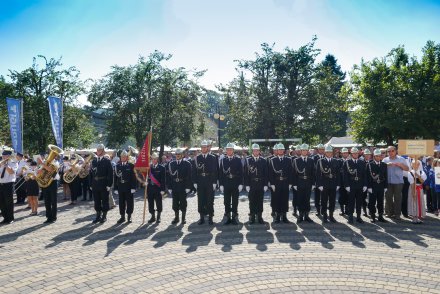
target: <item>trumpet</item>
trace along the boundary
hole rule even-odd
[[[20,184],[16,187],[15,186],[14,192],[17,192],[24,183],[30,180],[34,180],[36,179],[36,175],[34,173],[30,172],[23,177]],[[22,173],[23,173],[30,170],[30,167],[28,166],[23,166],[22,169]]]

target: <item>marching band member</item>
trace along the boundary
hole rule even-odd
[[[33,159],[29,159],[28,161],[30,165],[29,169],[25,170],[23,176],[24,174],[24,178],[27,182],[24,184],[28,202],[29,203],[31,208],[31,212],[30,215],[37,215],[38,213],[38,198],[40,191],[37,181],[35,179],[37,172],[38,169],[37,162],[32,160]]]
[[[168,175],[167,185],[169,190],[169,194],[172,195],[172,208],[175,213],[175,217],[172,222],[172,224],[177,224],[179,221],[179,210],[183,211],[182,212],[182,218],[181,223],[182,225],[186,223],[187,199],[187,195],[191,190],[193,186],[191,178],[191,165],[190,161],[182,159],[182,155],[183,151],[181,148],[176,148],[176,159],[167,164],[167,177]]]
[[[62,184],[63,190],[63,199],[66,200],[69,198],[70,198],[70,194],[71,192],[68,183],[64,182],[63,176],[65,171],[67,171],[70,165],[69,158],[68,156],[63,156],[63,162],[59,170],[60,184]]]
[[[100,222],[103,223],[107,220],[106,218],[109,207],[109,192],[113,184],[113,169],[111,163],[109,159],[105,157],[105,148],[103,144],[99,144],[97,147],[97,158],[93,159],[92,164],[92,184],[91,186],[94,197],[94,206],[96,213],[96,217],[93,222],[94,223]]]
[[[273,193],[273,208],[276,215],[275,218],[275,222],[278,223],[282,220],[285,224],[290,222],[287,218],[287,213],[289,209],[289,192],[291,188],[292,184],[292,169],[291,160],[284,156],[285,150],[284,146],[281,142],[277,147],[277,156],[273,157],[270,162],[269,169],[269,179]]]
[[[301,150],[301,156],[294,159],[293,170],[293,188],[296,192],[297,201],[296,202],[298,206],[299,212],[299,216],[296,222],[300,223],[304,220],[308,222],[314,222],[309,216],[310,209],[310,199],[311,193],[314,189],[315,179],[314,160],[308,157],[308,152],[309,146],[306,144],[302,144],[299,148],[297,148]]]
[[[151,214],[151,217],[147,223],[151,223],[155,222],[160,223],[161,219],[161,214],[163,209],[162,200],[164,193],[165,195],[166,181],[166,170],[164,166],[158,163],[158,154],[154,152],[151,156],[152,162],[150,169],[150,175],[148,179],[148,188],[147,192],[149,213]],[[155,210],[157,213],[157,219],[155,216]],[[156,211],[155,209],[155,203],[156,204]]]
[[[234,144],[228,143],[226,147],[226,156],[223,156],[220,160],[219,176],[220,190],[224,195],[224,199],[225,213],[227,220],[225,221],[225,225],[231,224],[231,223],[235,225],[238,224],[237,218],[238,216],[238,202],[239,194],[243,188],[243,168],[242,163],[240,158],[234,155]]]
[[[194,186],[197,190],[198,200],[198,211],[200,215],[200,219],[198,223],[201,225],[206,221],[204,219],[207,214],[209,217],[208,224],[213,225],[214,207],[214,193],[218,177],[218,170],[219,166],[217,157],[209,153],[208,152],[208,142],[205,140],[201,142],[201,153],[195,158],[192,172],[194,181]]]
[[[78,176],[76,176],[73,180],[73,181],[68,184],[69,186],[71,198],[71,203],[68,205],[75,205],[79,196],[81,195],[81,187],[80,180]],[[67,166],[64,170],[64,173],[71,171],[75,173],[79,173],[80,166],[83,162],[80,161],[76,162],[76,158],[77,158],[75,154],[72,154],[70,160],[70,161]]]
[[[114,193],[119,196],[119,211],[121,216],[117,223],[121,223],[125,222],[125,214],[127,214],[127,222],[131,224],[132,220],[131,218],[134,208],[134,194],[136,190],[136,179],[134,171],[134,165],[128,161],[128,155],[127,151],[123,150],[120,155],[121,155],[120,161],[116,165],[115,169],[114,186]]]
[[[18,152],[16,154],[17,163],[16,182],[15,187],[20,187],[15,191],[17,197],[16,204],[24,204],[25,202],[26,196],[26,192],[24,184],[23,186],[24,177],[23,172],[23,168],[27,165],[26,161],[23,157],[23,154],[22,154]]]
[[[366,173],[368,189],[369,196],[368,205],[371,216],[371,221],[374,223],[376,220],[376,210],[378,213],[378,221],[383,222],[387,221],[383,218],[384,208],[384,195],[387,189],[387,165],[382,162],[382,157],[380,149],[374,149],[374,159],[367,164]]]
[[[318,160],[316,168],[316,182],[321,195],[321,213],[323,217],[323,222],[328,224],[329,220],[336,223],[336,220],[333,215],[335,210],[336,194],[340,187],[339,185],[340,181],[341,169],[340,160],[333,158],[333,148],[329,145],[325,147],[325,157]]]
[[[13,191],[13,185],[16,179],[16,174],[18,167],[17,163],[11,159],[12,151],[4,149],[2,153],[2,160],[0,163],[0,208],[2,213],[3,219],[2,224],[10,224],[14,222],[14,214]]]
[[[250,213],[250,224],[254,224],[257,216],[259,224],[265,224],[262,216],[263,210],[263,206],[264,194],[268,189],[268,166],[265,158],[260,156],[260,148],[258,144],[252,144],[252,155],[245,159],[244,172],[244,181],[248,194]]]

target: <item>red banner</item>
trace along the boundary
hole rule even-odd
[[[149,131],[143,147],[142,148],[139,154],[134,168],[139,171],[146,177],[150,166],[150,152],[152,137],[152,131],[150,128],[150,131]]]

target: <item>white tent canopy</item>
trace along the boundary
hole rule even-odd
[[[330,145],[335,148],[339,148],[346,147],[348,148],[353,147],[360,147],[363,145],[356,142],[355,142],[353,137],[332,137],[326,144],[326,145]]]

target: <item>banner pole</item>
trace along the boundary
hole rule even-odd
[[[23,112],[24,99],[22,97],[21,102],[21,153],[24,154],[23,143],[23,135],[24,131],[23,124],[24,119]]]
[[[146,214],[147,196],[148,185],[149,171],[149,167],[147,170],[147,174],[145,182],[144,195],[144,200],[143,215],[143,219],[142,224],[146,223],[145,222]]]

